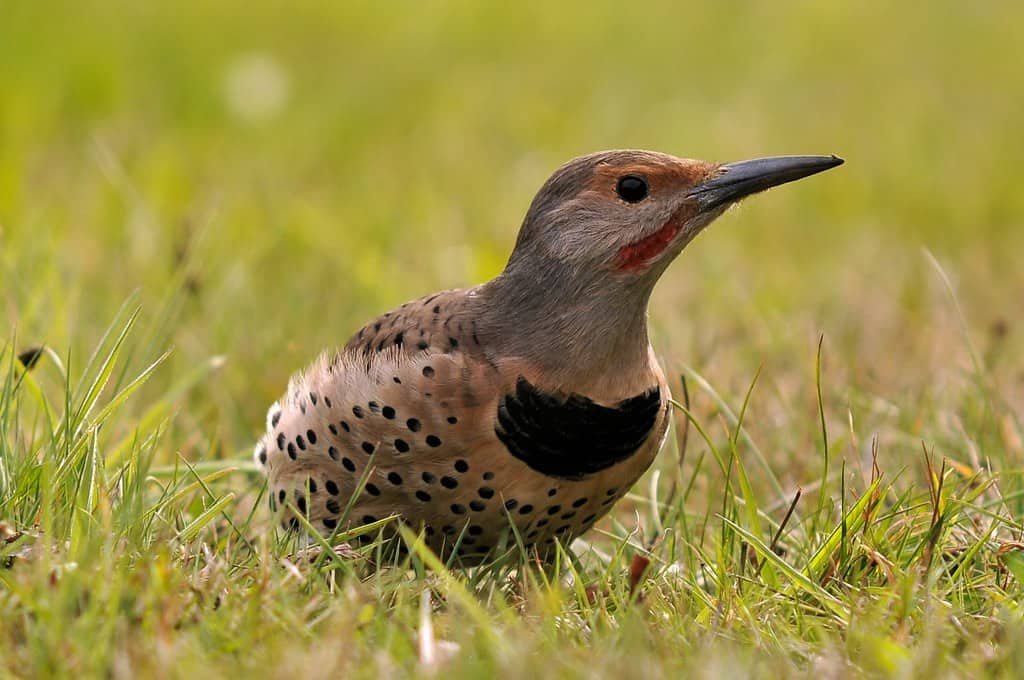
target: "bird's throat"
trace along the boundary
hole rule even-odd
[[[496,355],[516,357],[545,374],[547,388],[566,386],[579,393],[601,400],[626,398],[650,387],[648,375],[650,362],[645,310],[651,287],[645,277],[610,281],[596,270],[578,271],[567,269],[557,262],[534,261],[528,266],[515,266],[482,287],[476,298],[478,309],[477,333],[482,345],[492,348]]]

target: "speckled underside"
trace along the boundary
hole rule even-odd
[[[271,509],[281,512],[284,524],[298,526],[286,508],[293,507],[322,532],[364,524],[395,514],[425,535],[430,546],[444,556],[455,550],[469,562],[486,555],[513,524],[527,546],[549,547],[557,536],[566,541],[590,528],[625,493],[653,460],[667,427],[667,391],[659,370],[650,389],[632,398],[602,405],[588,396],[545,391],[540,378],[525,376],[523,366],[486,356],[463,302],[472,290],[454,290],[416,300],[368,324],[340,351],[326,355],[291,381],[286,395],[269,410],[267,432],[256,447],[255,458],[269,476]],[[347,516],[343,513],[358,490]]]

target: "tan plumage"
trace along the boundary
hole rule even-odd
[[[292,505],[323,533],[396,514],[425,535],[429,545],[444,556],[455,550],[469,563],[489,553],[514,526],[525,544],[545,550],[556,540],[578,536],[607,512],[652,463],[668,429],[668,387],[647,340],[645,310],[649,292],[665,267],[703,226],[744,195],[839,164],[822,156],[778,159],[728,166],[684,160],[650,152],[622,151],[590,155],[567,164],[550,179],[531,206],[509,265],[500,277],[474,288],[446,291],[410,302],[364,326],[341,350],[325,354],[307,370],[293,378],[284,397],[269,410],[267,431],[254,452],[269,478],[272,508]]]

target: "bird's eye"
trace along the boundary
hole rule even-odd
[[[648,196],[649,188],[647,181],[642,177],[635,175],[627,175],[620,178],[616,186],[616,191],[620,198],[629,203],[636,203],[642,201]]]

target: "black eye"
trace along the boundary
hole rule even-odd
[[[636,203],[641,201],[647,197],[649,192],[649,187],[647,181],[642,177],[635,175],[626,175],[619,179],[616,188],[617,194],[625,201],[629,203]]]

